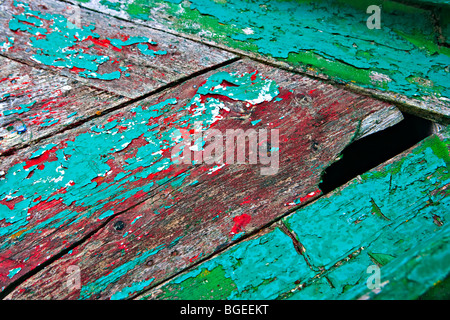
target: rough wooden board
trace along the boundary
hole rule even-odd
[[[378,300],[391,300],[396,299],[411,300],[421,298],[425,295],[428,290],[432,290],[439,286],[442,281],[449,276],[450,250],[449,228],[447,227],[432,238],[416,247],[406,254],[399,257],[402,260],[398,263],[386,265],[383,269],[382,278],[383,281],[380,289],[367,290],[367,287],[361,286],[345,295],[343,299]],[[442,296],[448,295],[448,292],[443,292],[434,297],[434,299],[442,299]]]
[[[383,109],[391,109],[390,105],[281,70],[248,61],[242,61],[188,81],[177,88],[140,103],[150,109],[158,103],[152,112],[135,105],[115,115],[108,115],[109,121],[99,119],[52,141],[57,146],[38,162],[53,173],[56,157],[61,161],[64,153],[72,156],[64,162],[64,187],[70,179],[77,183],[68,185],[63,193],[46,199],[62,185],[48,185],[37,201],[50,207],[42,216],[33,216],[28,224],[7,226],[15,231],[3,237],[4,257],[9,259],[0,272],[4,285],[17,278],[8,279],[5,274],[18,267],[23,268],[15,277],[23,275],[34,266],[76,240],[104,221],[97,219],[111,215],[112,220],[87,241],[24,284],[28,288],[31,282],[40,281],[39,289],[20,293],[23,297],[96,298],[111,298],[114,294],[128,296],[120,292],[136,281],[143,287],[150,285],[149,274],[158,282],[235,241],[244,234],[260,228],[296,205],[304,203],[319,195],[318,185],[323,171],[351,141],[361,136],[360,122]],[[279,170],[273,175],[262,175],[260,169],[268,165],[229,164],[220,167],[215,164],[175,165],[168,160],[173,145],[166,143],[176,128],[194,129],[197,120],[201,120],[203,129],[210,127],[224,132],[228,129],[279,129]],[[77,265],[82,269],[82,290],[68,291],[62,286],[65,278],[61,276],[69,265]],[[6,183],[18,169],[24,176],[23,163],[33,150],[28,150],[9,162],[15,164],[6,175]],[[13,195],[18,209],[27,211],[29,201],[39,196],[26,196],[27,201],[21,201],[22,187]],[[91,169],[79,171],[78,155],[72,151],[74,146],[84,152],[83,164]],[[83,133],[94,124],[98,127],[105,123],[104,134]],[[53,216],[62,212],[65,220],[50,222]],[[28,185],[42,174],[35,168],[35,176],[23,183]],[[123,139],[113,136],[114,130],[122,130]],[[10,238],[22,228],[26,230],[15,239]],[[196,104],[195,109],[185,110],[188,102]],[[161,158],[154,155],[165,149]],[[29,248],[24,250],[23,244],[28,242]],[[84,143],[87,150],[83,150],[79,143]],[[42,244],[38,252],[33,249]]]
[[[142,299],[243,299],[261,300],[270,299],[346,299],[365,298],[394,299],[415,299],[450,273],[449,211],[450,164],[448,132],[445,137],[432,136],[411,149],[362,175],[342,187],[287,216],[279,223],[271,226],[262,232],[233,246],[227,250],[138,297]],[[368,267],[379,266],[381,290],[375,290],[365,297],[369,278]]]
[[[90,11],[65,3],[47,0],[31,1],[18,1],[16,7],[13,0],[6,0],[0,6],[0,40],[1,54],[19,60],[48,68],[59,68],[61,73],[102,89],[131,98],[138,97],[164,85],[190,75],[196,72],[231,59],[235,55],[182,38]]]
[[[0,104],[0,155],[6,154],[12,150],[31,144],[37,140],[50,136],[73,124],[106,111],[129,100],[124,97],[120,97],[102,90],[88,87],[83,85],[78,81],[66,77],[58,76],[45,70],[34,68],[28,65],[16,62],[0,56],[0,90],[2,94]]]
[[[449,48],[439,42],[439,28],[444,38],[448,31],[448,24],[443,17],[437,27],[433,11],[392,1],[332,1],[325,0],[312,3],[301,1],[270,1],[266,0],[252,1],[231,0],[227,1],[197,0],[190,1],[174,0],[133,1],[117,0],[94,0],[82,1],[71,0],[81,6],[178,34],[223,48],[262,59],[315,76],[347,84],[352,89],[405,105],[405,110],[444,123],[450,123],[450,89],[448,85]],[[382,8],[381,17],[381,29],[368,30],[366,23],[369,16],[366,11],[370,5],[378,5]]]

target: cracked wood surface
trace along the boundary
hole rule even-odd
[[[70,1],[75,4],[145,25],[167,31],[276,64],[318,77],[346,84],[349,88],[400,104],[407,111],[432,120],[450,124],[450,89],[448,79],[449,75],[450,53],[448,48],[449,18],[450,5],[446,2],[423,8],[414,3],[378,0],[338,1],[325,0],[310,2],[299,1],[235,0],[220,1],[204,0],[154,0],[148,1],[102,0]],[[379,5],[381,9],[381,29],[368,29],[366,23],[370,15],[365,12],[370,5]]]
[[[104,91],[83,85],[79,81],[56,75],[45,70],[34,68],[28,65],[16,62],[0,56],[0,89],[1,93],[0,110],[0,155],[5,154],[13,150],[33,143],[38,140],[52,135],[70,126],[94,116],[129,100]]]
[[[448,189],[450,185],[449,131],[428,138],[406,152],[371,170],[325,196],[285,217],[282,221],[249,238],[142,295],[138,299],[381,299],[416,299],[448,276],[450,259],[449,248],[450,229],[448,223],[450,212],[450,200]],[[369,290],[366,283],[372,283],[370,267],[374,265],[380,267],[380,289]]]
[[[0,54],[39,67],[56,69],[62,74],[107,91],[130,98],[136,98],[170,83],[233,58],[233,54],[153,29],[134,24],[62,2],[42,0],[36,1],[23,1],[7,0],[0,3]]]
[[[352,142],[397,123],[403,118],[397,107],[282,70],[246,60],[239,62],[229,50],[345,84],[349,88],[400,103],[399,108],[444,123],[448,123],[448,32],[447,5],[422,7],[383,1],[383,30],[363,31],[359,24],[343,28],[342,14],[365,23],[367,2],[329,3],[325,0],[315,4],[272,2],[153,1],[89,0],[79,4],[98,11],[86,10],[66,2],[42,1],[3,1],[0,7],[0,54],[16,61],[1,57],[2,98],[0,102],[1,152],[6,152],[0,167],[0,296],[10,299],[124,299],[128,298],[245,299],[292,299],[417,298],[448,275],[448,184],[449,180],[448,132],[433,137],[304,208],[321,194],[317,186],[325,169],[337,159],[342,150]],[[182,163],[171,158],[182,139],[200,133],[224,132],[229,129],[279,129],[280,145],[273,144],[273,138],[261,138],[258,145],[272,156],[280,154],[280,167],[271,172],[266,165]],[[367,267],[374,264],[382,268],[382,290],[367,291]],[[70,286],[72,268],[80,269],[81,289]],[[306,13],[310,29],[298,22],[299,11]],[[420,23],[422,34],[415,32],[408,20]],[[227,50],[225,51],[185,39],[193,38]],[[105,12],[130,21],[106,17]],[[319,37],[328,36],[325,48]],[[209,140],[203,147],[208,150],[213,143]],[[380,43],[383,37],[389,38],[389,44]]]
[[[0,206],[7,213],[2,221],[2,262],[0,272],[2,286],[6,286],[87,234],[107,223],[84,242],[29,279],[11,295],[16,298],[48,298],[89,299],[126,298],[139,291],[163,280],[271,222],[297,205],[306,203],[320,194],[318,187],[323,170],[332,163],[348,144],[373,129],[370,124],[379,114],[393,114],[391,105],[272,67],[244,60],[194,78],[177,87],[108,115],[91,121],[80,127],[41,142],[38,146],[21,151],[7,160],[6,175],[2,181]],[[272,138],[260,139],[258,144],[268,146],[272,154],[280,152],[279,167],[274,175],[263,175],[261,169],[268,165],[228,164],[178,164],[171,160],[171,153],[180,137],[178,129],[185,129],[195,133],[199,128],[205,133],[212,129],[225,133],[226,129],[256,129],[279,130],[279,150],[271,148]],[[78,290],[67,290],[65,276],[69,266],[80,267],[83,286]],[[13,222],[7,219],[14,214]],[[399,117],[392,117],[395,124]]]

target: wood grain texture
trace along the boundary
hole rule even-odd
[[[449,193],[450,181],[449,130],[443,135],[434,135],[405,152],[353,180],[329,194],[298,210],[256,235],[238,244],[142,295],[138,299],[251,299],[255,300],[294,299],[416,299],[450,274],[450,228],[448,223],[450,212],[450,200]],[[369,290],[368,285],[372,284],[373,267],[378,267],[380,278],[378,289]]]
[[[0,40],[1,54],[40,67],[56,69],[63,74],[93,86],[130,98],[136,98],[153,90],[174,81],[233,58],[232,54],[162,32],[109,17],[65,3],[47,0],[31,1],[21,1],[7,0],[0,5]]]
[[[31,66],[13,61],[7,58],[0,57],[0,90],[2,94],[0,104],[0,155],[6,154],[13,150],[33,143],[38,140],[56,133],[71,125],[107,111],[129,100],[124,97],[120,97],[102,90],[88,87],[75,80],[65,77],[56,75],[48,71],[31,67]]]
[[[322,0],[311,3],[300,1],[269,1],[265,0],[251,1],[232,0],[224,1],[196,0],[191,1],[175,0],[130,1],[120,0],[97,0],[81,1],[71,0],[81,6],[178,34],[200,41],[273,63],[311,75],[344,84],[353,90],[369,94],[404,106],[405,110],[426,118],[448,124],[450,120],[450,90],[448,85],[450,54],[446,43],[449,31],[448,15],[449,7],[446,3],[436,8],[385,0],[343,1]],[[365,13],[370,5],[378,5],[381,9],[381,29],[368,29],[367,22],[371,14]]]
[[[3,219],[2,258],[7,260],[0,271],[4,286],[106,221],[106,225],[86,241],[30,279],[14,292],[13,297],[33,298],[46,297],[76,299],[123,298],[164,279],[221,249],[269,223],[295,206],[304,204],[320,194],[318,187],[323,171],[334,161],[345,147],[363,134],[360,129],[365,119],[384,109],[392,109],[389,104],[354,94],[317,81],[264,65],[244,60],[187,81],[178,87],[89,123],[77,129],[41,143],[39,157],[30,160],[31,148],[9,160],[3,185],[11,187],[13,181],[25,177],[10,193],[0,193],[6,208],[25,217],[13,223]],[[228,162],[221,164],[176,164],[170,158],[176,145],[171,138],[180,128],[194,133],[199,123],[202,133],[214,129],[224,133],[228,129],[279,130],[279,150],[271,149],[270,144],[275,145],[272,138],[258,141],[274,153],[279,152],[279,168],[271,175],[263,175],[261,169],[268,166],[259,161],[255,164]],[[72,265],[80,267],[83,287],[71,291],[64,285],[67,268]],[[41,183],[37,195],[33,184],[45,174],[49,180],[58,179],[56,184]],[[8,278],[9,271],[22,267],[20,272]],[[46,209],[36,212],[29,203]],[[63,173],[54,175],[58,167]],[[32,170],[35,174],[27,179]]]

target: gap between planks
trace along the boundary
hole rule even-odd
[[[364,248],[360,247],[356,247],[351,250],[351,255],[340,260],[333,264],[332,268],[326,269],[315,269],[304,254],[304,247],[294,232],[288,228],[284,222],[284,218],[306,206],[312,205],[316,202],[332,193],[339,188],[350,182],[345,182],[327,193],[321,193],[318,197],[311,201],[307,201],[291,208],[274,219],[257,229],[245,234],[236,241],[223,247],[209,255],[199,259],[187,267],[180,270],[172,275],[161,280],[153,283],[148,288],[136,293],[125,300],[131,300],[138,299],[155,288],[168,283],[182,274],[194,270],[198,266],[219,256],[224,252],[230,250],[258,234],[262,233],[266,230],[277,227],[291,239],[294,248],[297,254],[301,255],[310,269],[317,274],[305,283],[299,285],[299,288],[307,287],[319,279],[323,277],[330,283],[326,275],[336,269],[344,263],[357,256]],[[392,157],[393,158],[415,148],[417,144],[414,145],[400,152]],[[432,135],[441,133],[442,126],[438,126],[432,129]],[[374,167],[375,168],[387,161],[384,161]],[[349,145],[359,138],[356,137]],[[326,172],[323,170],[322,175]]]
[[[0,299],[4,299],[6,297],[18,287],[36,274],[55,262],[61,258],[72,250],[88,241],[91,237],[102,230],[112,220],[147,201],[148,200],[143,200],[107,218],[107,220],[103,223],[67,248],[54,255],[53,257],[26,273],[6,287],[0,294]],[[288,215],[296,211],[305,205],[311,203],[311,201],[305,201],[298,205],[294,206],[287,210],[279,216],[256,229],[248,233],[247,233],[234,243],[229,244],[223,247],[209,255],[196,261],[191,265],[182,269],[176,273],[153,284],[147,289],[132,296],[128,299],[132,299],[150,290],[159,285],[168,281],[182,273],[218,255],[236,245],[272,226]],[[374,133],[378,130],[366,132],[360,132],[361,128],[359,126],[348,145],[368,134]],[[226,65],[231,63],[229,60],[221,64]],[[381,130],[384,129],[383,123],[376,127],[382,127]],[[168,183],[177,177],[174,177],[166,182]],[[326,194],[322,194],[317,198],[319,199]],[[366,117],[365,120],[374,116],[373,115]],[[234,58],[237,62],[240,58]],[[156,89],[160,91],[164,89]],[[215,69],[213,66],[211,69]]]
[[[134,208],[147,201],[149,199],[144,199],[125,209],[104,219],[106,220],[93,230],[89,232],[79,240],[74,242],[74,243],[53,256],[36,267],[15,280],[7,286],[5,288],[0,294],[0,300],[2,300],[6,297],[12,292],[19,286],[30,278],[58,260],[65,255],[87,241],[95,234],[103,229],[110,221]],[[169,179],[166,183],[169,183],[178,178],[176,176]],[[181,172],[181,174],[185,174],[188,170]]]
[[[85,242],[93,235],[99,231],[114,218],[126,212],[139,204],[139,203],[108,218],[104,223],[68,248],[57,254],[49,260],[24,275],[14,282],[9,285],[0,295],[1,299],[16,287],[41,270],[60,258],[68,252]],[[303,203],[288,210],[280,216],[257,229],[247,234],[233,244],[228,245],[213,253],[210,256],[200,259],[188,267],[165,279],[151,286],[146,290],[136,294],[132,299],[140,295],[154,287],[162,283],[169,281],[181,273],[186,271],[223,252],[267,228],[272,226],[277,223],[283,218],[308,203]],[[179,79],[143,95],[120,104],[117,106],[104,111],[101,116],[120,109],[165,90],[176,86],[190,79],[240,60],[242,57],[236,57],[216,65],[201,70]],[[247,53],[236,52],[224,46],[207,43],[207,45],[244,56],[256,61],[295,73],[307,76],[333,85],[347,90],[352,88],[347,85],[338,84],[331,80],[312,76],[286,66],[280,66],[280,64],[266,59],[252,56]],[[57,131],[56,133],[61,133],[79,126],[84,123],[100,116],[95,115],[74,123]],[[35,144],[49,137],[48,134],[29,144]],[[205,44],[205,42],[183,36],[184,38]],[[180,36],[179,34],[173,33],[166,30],[160,30],[167,33],[171,33]],[[29,145],[25,145],[17,149],[18,150],[28,146]],[[373,95],[377,99],[382,100],[379,96]],[[13,154],[16,150],[14,149],[9,153]],[[316,200],[320,199],[324,195],[320,195]],[[129,20],[116,17],[116,18],[127,21]],[[148,26],[144,25],[148,28],[159,30]],[[58,0],[63,2],[70,3],[67,1]],[[87,9],[93,11],[92,9],[86,8]],[[15,60],[8,57],[8,59]],[[411,110],[404,110],[407,112]],[[22,61],[17,62],[24,63]]]
[[[269,57],[255,54],[242,50],[229,47],[213,41],[203,40],[197,37],[181,32],[177,32],[167,28],[154,26],[150,26],[140,21],[113,15],[103,12],[94,9],[83,5],[76,1],[70,0],[58,0],[56,1],[78,6],[88,10],[94,12],[123,21],[129,22],[155,30],[163,32],[189,40],[234,54],[241,58],[245,58],[277,68],[297,74],[326,83],[350,92],[362,95],[393,104],[403,112],[407,113],[446,125],[450,125],[450,116],[446,116],[429,108],[430,107],[436,107],[433,103],[424,108],[420,106],[421,102],[425,103],[424,101],[416,100],[389,92],[383,92],[379,90],[361,87],[350,83],[342,83],[332,79],[324,74],[318,73],[312,73],[304,70],[300,70],[288,64]],[[432,11],[433,6],[430,5],[430,11]],[[341,63],[346,63],[340,60]]]
[[[74,122],[53,132],[51,132],[36,139],[30,142],[24,143],[17,147],[10,148],[7,152],[0,153],[0,158],[10,156],[14,154],[19,150],[35,145],[44,140],[50,137],[76,128],[87,122],[97,118],[102,117],[110,113],[121,109],[169,89],[176,87],[184,82],[209,72],[229,65],[242,59],[239,57],[235,57],[210,67],[203,68],[203,69],[182,77],[174,81],[170,82],[136,98],[131,98],[124,102],[105,110],[102,110],[100,114],[95,114]],[[13,59],[0,53],[2,57],[6,58],[18,63],[23,64],[50,72],[56,75],[66,77],[52,70],[45,69],[39,66],[19,60]],[[96,87],[87,83],[86,83],[85,87],[99,89]],[[114,94],[112,92],[101,89],[109,93]]]

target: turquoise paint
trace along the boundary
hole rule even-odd
[[[175,246],[184,236],[180,236],[176,238],[175,238],[168,246],[169,249]]]
[[[7,41],[3,42],[0,42],[0,50],[1,52],[5,52],[9,50],[14,44],[14,37],[7,37]]]
[[[49,119],[46,119],[39,125],[43,127],[48,127],[53,125],[59,122],[60,119],[48,118]]]
[[[104,80],[110,80],[119,79],[121,75],[121,73],[120,71],[116,71],[109,73],[100,74],[96,72],[82,71],[83,72],[79,72],[79,75],[86,78],[94,78]]]
[[[110,210],[106,211],[97,218],[100,220],[104,219],[108,217],[109,217],[114,214],[114,211],[113,210]]]
[[[72,112],[74,113],[70,113],[67,117],[67,118],[71,118],[75,116],[78,112]]]
[[[127,287],[121,291],[116,293],[111,296],[111,300],[122,300],[127,298],[132,294],[141,290],[150,285],[154,280],[154,278],[152,278],[146,281],[136,282],[131,285],[132,286]]]
[[[26,112],[30,111],[30,107],[32,106],[37,102],[35,101],[26,104],[19,105],[19,107],[20,108],[16,109],[5,110],[3,113],[4,116],[8,116],[12,114],[22,114]]]
[[[257,120],[251,121],[251,123],[253,126],[260,122],[261,121],[263,120],[261,119]]]
[[[327,275],[330,280],[334,285],[335,289],[323,294],[323,299],[333,299],[337,297],[341,299],[354,298],[363,292],[367,291],[366,282],[370,275],[367,272],[368,266],[376,264],[369,256],[375,253],[387,254],[393,256],[396,260],[381,267],[382,282],[388,280],[386,270],[397,270],[401,264],[400,259],[407,259],[411,257],[411,251],[424,246],[434,239],[443,239],[450,229],[447,223],[439,229],[433,221],[433,214],[437,214],[445,221],[449,221],[450,217],[450,197],[441,198],[433,198],[433,205],[429,205],[424,203],[422,208],[418,209],[410,219],[406,222],[404,221],[400,224],[396,224],[389,228],[385,228],[380,236],[368,244],[362,252],[358,256]],[[430,271],[426,273],[434,277],[437,275]],[[422,280],[418,279],[417,283],[424,283],[424,279],[422,276]],[[304,297],[299,293],[296,298],[301,299]],[[343,291],[345,296],[339,296]]]
[[[97,219],[104,219],[116,212],[108,204],[112,203],[118,205],[139,193],[149,193],[158,185],[168,186],[169,178],[173,187],[182,189],[187,173],[175,177],[168,177],[164,179],[153,178],[142,186],[134,188],[130,183],[150,176],[174,166],[170,159],[161,157],[161,151],[173,148],[177,142],[173,138],[180,129],[192,130],[197,122],[201,123],[201,128],[205,130],[222,118],[220,114],[225,108],[225,104],[216,98],[202,101],[200,93],[196,93],[188,103],[177,107],[177,120],[161,133],[157,124],[149,124],[152,119],[161,118],[160,120],[171,119],[173,113],[172,108],[180,102],[174,98],[168,99],[156,104],[144,106],[139,105],[129,110],[134,116],[130,119],[123,118],[109,122],[102,117],[103,123],[97,119],[87,126],[88,130],[57,145],[49,144],[37,147],[26,162],[16,164],[9,168],[0,183],[0,200],[19,200],[12,209],[0,203],[0,220],[4,221],[6,226],[0,229],[0,237],[5,240],[0,244],[2,250],[14,245],[23,237],[57,229],[61,230],[93,216]],[[229,95],[233,99],[245,103],[271,101],[280,92],[275,82],[257,75],[241,74],[230,74],[222,72],[208,78],[205,83],[207,93]],[[112,170],[106,162],[114,157],[114,153],[124,150],[134,140],[142,137],[148,143],[139,148],[135,157],[127,159],[122,172],[115,172],[114,183],[95,183],[94,179],[108,174]],[[54,201],[60,203],[62,211],[54,212],[44,220],[30,225],[29,215],[30,207]],[[227,87],[233,92],[228,92],[218,85],[225,79],[238,87]],[[10,241],[9,237],[21,231],[21,235]],[[56,161],[38,161],[48,156]],[[39,211],[45,215],[50,209]],[[66,193],[58,193],[61,189],[66,189]],[[86,298],[91,290],[85,292]],[[47,256],[48,251],[41,254]]]
[[[154,43],[146,37],[138,37],[132,36],[134,37],[130,37],[126,40],[117,39],[111,38],[107,38],[113,46],[119,49],[121,49],[125,46],[133,45],[134,44],[138,44],[142,42]]]
[[[295,232],[307,250],[309,261],[315,266],[328,268],[361,246],[366,246],[377,238],[386,226],[400,224],[404,221],[411,218],[420,207],[411,207],[411,199],[417,199],[416,206],[424,204],[429,197],[429,193],[437,187],[427,182],[426,176],[432,175],[439,169],[444,169],[448,173],[448,164],[441,158],[433,153],[432,149],[429,147],[416,154],[410,154],[402,161],[399,173],[393,174],[389,171],[394,165],[387,166],[383,175],[371,172],[361,175],[362,183],[355,181],[341,191],[338,197],[322,198],[313,204],[302,209],[302,214],[294,215],[285,220],[289,228]],[[372,199],[389,220],[382,219],[376,215],[372,215]],[[317,212],[323,212],[319,216]],[[399,208],[409,208],[406,210]]]
[[[382,284],[387,282],[378,293],[372,292],[366,288],[367,274],[362,277],[362,281],[343,294],[338,298],[347,300],[352,299],[358,299],[365,295],[367,298],[389,300],[410,300],[417,299],[428,290],[448,276],[450,260],[450,228],[446,225],[441,229],[435,231],[432,237],[427,237],[406,252],[402,252],[394,261],[381,268],[380,272]]]
[[[29,157],[29,159],[33,159],[37,158],[42,155],[45,151],[51,150],[53,148],[57,146],[57,144],[55,144],[51,143],[43,146],[35,152]]]
[[[138,216],[131,222],[131,226],[132,225],[138,220],[144,216],[141,215],[139,216]]]
[[[14,276],[20,272],[22,268],[18,267],[19,268],[15,268],[9,271],[8,278],[12,279]]]
[[[95,281],[85,285],[81,288],[80,297],[82,299],[86,299],[94,295],[103,291],[111,284],[116,282],[134,268],[139,265],[145,262],[148,258],[157,253],[164,248],[164,245],[160,245],[154,249],[144,252],[137,256],[133,259],[124,263],[118,267],[114,267],[111,272],[107,275],[96,280]],[[133,288],[128,287],[116,294],[115,298],[123,298],[132,292]],[[138,287],[145,284],[145,281],[137,284]]]
[[[15,5],[24,8],[24,12],[14,16],[9,22],[9,28],[14,31],[23,31],[34,35],[37,37],[30,37],[30,43],[32,47],[37,49],[35,54],[32,56],[33,60],[46,65],[56,67],[83,69],[77,73],[82,77],[109,80],[119,79],[121,75],[121,71],[116,71],[100,74],[98,71],[99,66],[107,62],[112,62],[109,56],[86,54],[83,49],[73,49],[74,46],[90,38],[97,39],[101,38],[98,34],[94,32],[95,25],[91,25],[78,27],[72,24],[64,16],[56,14],[43,14],[38,11],[32,10],[28,4],[15,2]],[[156,43],[145,37],[131,37],[126,40],[107,38],[115,48],[121,49],[125,46],[141,43],[141,42],[154,44]],[[50,31],[43,27],[43,20],[50,24]],[[42,38],[36,36],[40,35],[46,35]],[[163,54],[162,51],[155,54]]]
[[[137,45],[137,47],[140,51],[141,53],[145,55],[154,57],[157,55],[163,55],[167,54],[167,51],[163,50],[157,50],[157,51],[149,49],[150,48],[146,45],[141,43]]]
[[[450,198],[446,192],[434,192],[448,184],[450,174],[449,169],[448,142],[442,142],[436,137],[431,137],[420,144],[410,153],[393,163],[361,175],[360,179],[353,181],[343,189],[335,192],[330,197],[323,197],[309,205],[298,210],[283,220],[306,250],[303,254],[311,265],[312,270],[295,250],[289,237],[277,228],[268,234],[239,243],[219,255],[170,281],[163,289],[170,292],[172,284],[179,285],[189,279],[198,277],[205,269],[210,271],[220,266],[237,287],[227,299],[252,299],[256,300],[281,298],[298,299],[340,299],[357,298],[367,291],[366,282],[369,276],[367,268],[376,263],[371,258],[378,255],[387,255],[393,257],[381,270],[381,281],[395,281],[397,285],[384,288],[380,297],[403,297],[414,298],[448,274],[450,257],[448,247],[450,235]],[[372,203],[374,201],[389,221],[373,213]],[[432,258],[434,262],[420,268],[419,259],[427,260]],[[437,226],[434,215],[439,215],[441,221],[445,221],[444,226]],[[419,258],[430,251],[435,246],[434,256]],[[361,251],[348,261],[344,260],[357,250]],[[404,281],[412,289],[404,289],[399,281]],[[305,283],[307,287],[297,290],[300,283]],[[326,272],[319,278],[312,278],[323,271]],[[336,267],[338,260],[344,263]],[[169,295],[176,297],[176,291]],[[203,274],[201,279],[209,277]]]
[[[302,256],[295,253],[292,240],[279,229],[277,227],[274,231],[259,238],[254,239],[239,243],[231,249],[212,259],[203,263],[192,271],[184,274],[171,281],[170,283],[179,284],[189,278],[198,276],[205,269],[211,271],[218,266],[222,267],[226,277],[232,279],[235,285],[237,290],[233,291],[227,299],[261,299],[268,300],[275,299],[288,287],[295,287],[295,281],[307,278],[313,275]]]
[[[241,232],[236,234],[232,237],[232,241],[235,241],[242,237],[245,233],[246,232]]]
[[[285,299],[290,300],[321,300],[332,299],[336,297],[330,298],[330,293],[337,292],[337,290],[333,290],[327,280],[323,277],[316,280],[300,290],[294,291],[290,296]]]
[[[266,78],[263,82],[255,70],[253,73],[235,74],[231,74],[224,72],[219,72],[212,75],[208,80],[208,82],[203,85],[198,89],[197,93],[205,95],[210,94],[220,94],[234,100],[244,100],[251,104],[257,104],[266,101],[270,101],[279,94],[278,87],[275,81]],[[237,86],[221,86],[223,81],[236,85]],[[210,98],[208,99],[215,100],[214,98]],[[256,78],[253,82],[252,78]],[[245,99],[241,98],[245,95]]]
[[[397,92],[412,97],[433,94],[419,84],[409,82],[411,77],[421,77],[427,79],[432,83],[433,91],[450,98],[449,70],[450,59],[445,50],[427,49],[431,47],[438,47],[435,42],[433,19],[431,12],[419,9],[410,10],[407,15],[390,8],[392,2],[380,1],[369,2],[353,6],[353,2],[341,4],[331,0],[323,0],[312,3],[301,1],[281,1],[263,0],[253,1],[231,0],[223,1],[191,0],[190,9],[215,18],[218,22],[242,31],[229,35],[232,39],[256,46],[257,50],[260,54],[289,60],[291,54],[313,52],[319,59],[324,59],[334,62],[342,62],[353,67],[356,73],[360,70],[369,70],[386,76],[381,86],[375,79],[370,83],[357,83],[361,86]],[[382,8],[382,28],[370,30],[365,24],[369,16],[365,9],[372,4],[379,4]],[[434,44],[427,47],[421,46],[422,40]],[[181,0],[166,0],[180,5]],[[350,81],[354,79],[340,77],[341,80]],[[418,38],[417,33],[421,34],[418,41],[410,40]],[[194,27],[190,32],[198,32]]]

